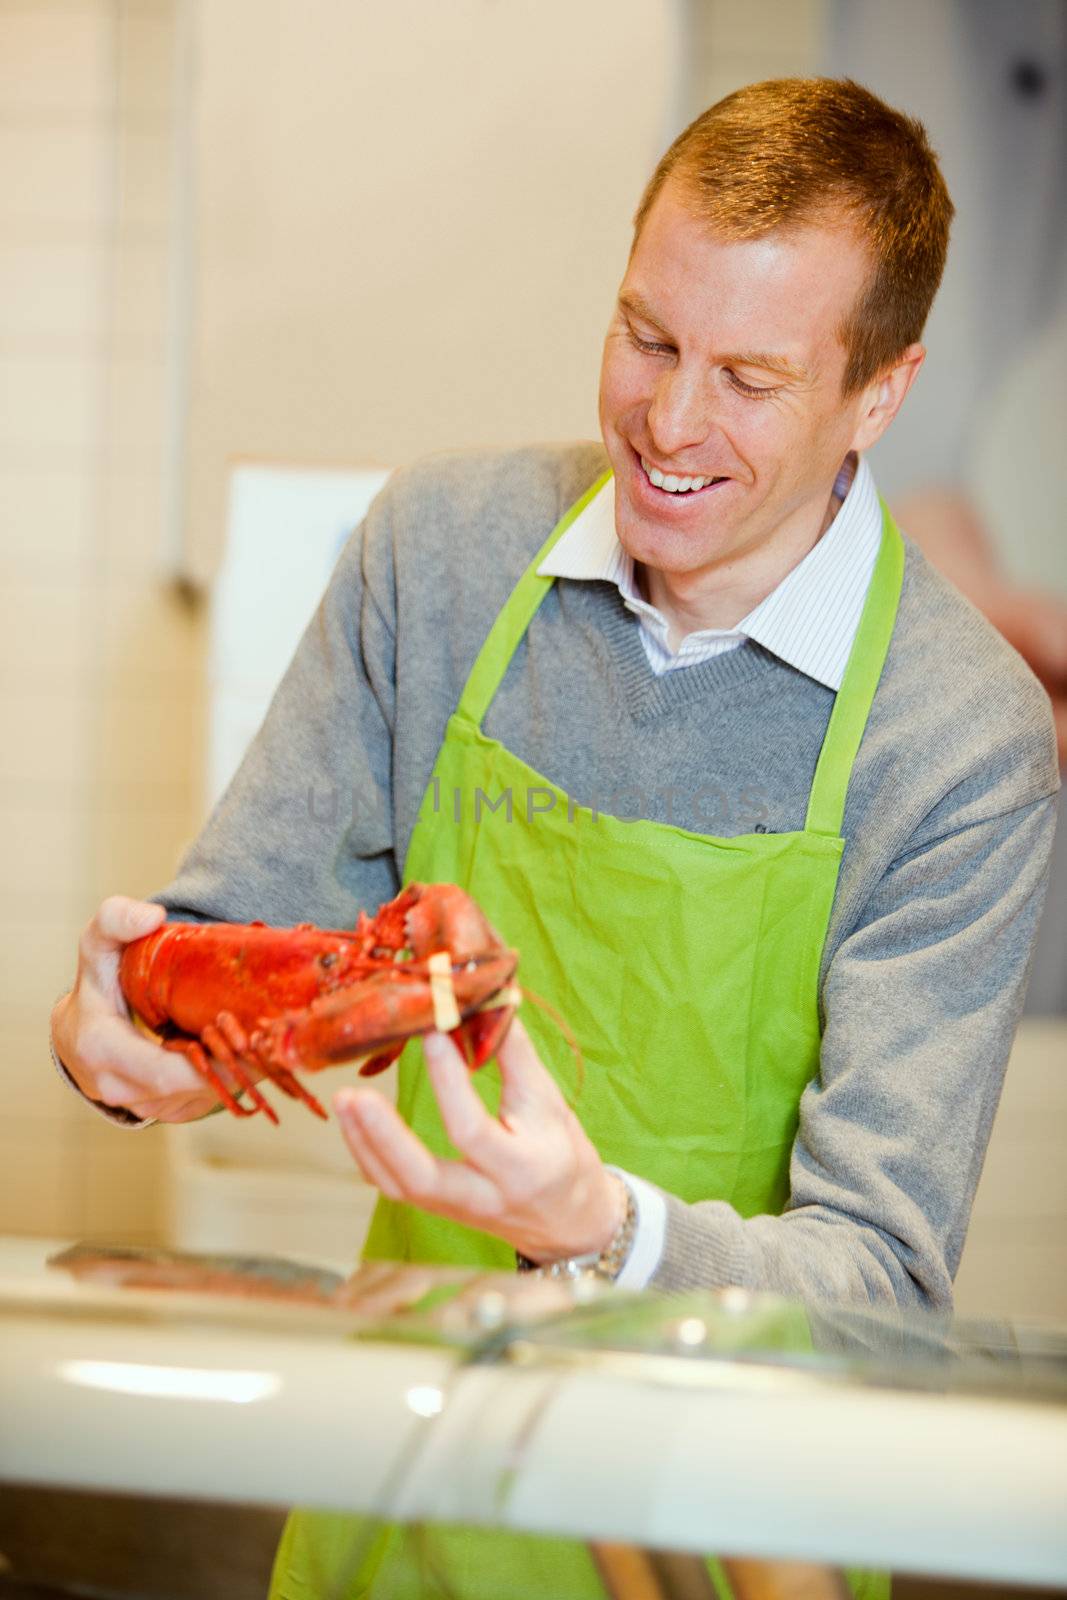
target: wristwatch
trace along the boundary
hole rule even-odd
[[[614,1174],[625,1191],[626,1203],[624,1218],[610,1241],[601,1251],[539,1263],[516,1251],[517,1270],[524,1273],[536,1273],[543,1278],[560,1279],[576,1279],[590,1274],[605,1281],[614,1282],[622,1271],[633,1245],[637,1223],[637,1206],[632,1190],[618,1174]]]

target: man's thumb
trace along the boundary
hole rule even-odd
[[[124,944],[150,933],[165,920],[166,912],[162,906],[120,895],[108,897],[100,906],[96,920],[98,933],[108,940]]]

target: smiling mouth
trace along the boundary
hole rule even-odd
[[[639,460],[646,479],[653,487],[669,495],[678,496],[691,495],[728,481],[725,476],[686,476],[663,473],[640,456]]]

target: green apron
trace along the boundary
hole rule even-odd
[[[818,760],[803,831],[720,838],[645,820],[626,821],[587,810],[481,730],[483,719],[526,630],[554,580],[536,573],[546,554],[607,480],[606,474],[564,515],[496,618],[449,723],[405,863],[404,881],[455,881],[470,892],[520,955],[520,981],[563,1014],[581,1045],[585,1071],[579,1082],[571,1050],[549,1015],[526,1005],[525,1024],[604,1160],[643,1177],[689,1202],[712,1198],[728,1202],[743,1216],[781,1213],[789,1194],[789,1165],[802,1091],[819,1070],[818,978],[844,843],[841,833],[847,787],[893,631],[903,572],[903,544],[885,509],[882,543],[859,628]],[[492,1532],[434,1528],[434,1567],[462,1600],[502,1600],[511,1593],[542,1594],[557,1600],[604,1593],[582,1545]],[[368,1257],[508,1269],[515,1253],[501,1240],[381,1198],[365,1249]],[[300,1512],[291,1517],[275,1565],[273,1600],[317,1600],[331,1594],[356,1538],[353,1518]],[[414,1568],[410,1546],[385,1536],[358,1578],[343,1585],[344,1600],[374,1591],[393,1598],[437,1592]],[[452,1156],[417,1042],[400,1062],[398,1105],[431,1150]],[[495,1074],[481,1072],[474,1081],[494,1111],[499,1089]],[[856,1591],[867,1598],[887,1592],[880,1579],[860,1579]]]

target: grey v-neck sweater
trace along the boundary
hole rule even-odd
[[[947,1306],[1016,1023],[1047,874],[1058,776],[1049,705],[1041,687],[1000,635],[909,546],[897,627],[847,795],[844,856],[822,967],[823,1040],[820,1073],[803,1094],[786,1214],[744,1220],[725,1202],[667,1200],[667,1239],[653,1285],[665,1289],[737,1284],[801,1297]],[[396,474],[352,538],[245,762],[162,899],[177,916],[343,925],[397,891],[403,858],[449,715],[494,617],[558,518],[605,467],[600,446],[580,445],[437,457]],[[651,673],[632,617],[611,584],[558,580],[536,615],[485,718],[485,730],[583,804],[721,835],[800,829],[834,693],[754,644],[659,678]]]

